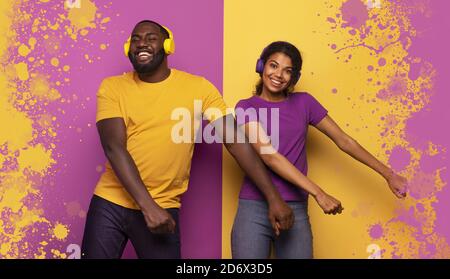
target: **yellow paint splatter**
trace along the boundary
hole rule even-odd
[[[45,97],[47,97],[47,100],[52,101],[54,101],[60,98],[61,96],[60,92],[56,89],[55,88],[51,88],[49,94]]]
[[[45,76],[41,75],[36,75],[30,82],[30,90],[31,94],[37,97],[37,98],[44,99],[51,101],[53,101],[59,99],[61,95],[60,95],[59,91],[53,88],[51,88],[49,83]]]
[[[66,226],[60,223],[56,223],[55,227],[53,229],[53,234],[57,239],[62,240],[63,240],[68,236],[69,230]]]
[[[51,62],[50,60],[51,65],[57,67],[59,65],[59,61],[58,58],[53,57],[52,59],[51,57]]]
[[[46,149],[40,142],[40,130],[35,130],[36,127],[46,132],[49,140],[57,135],[52,122],[56,120],[55,116],[34,110],[34,106],[47,103],[58,99],[62,96],[53,86],[46,71],[40,71],[42,66],[47,67],[45,57],[55,57],[60,48],[59,43],[63,33],[57,35],[39,34],[40,30],[57,31],[64,21],[57,19],[51,22],[45,17],[45,13],[27,13],[21,7],[22,2],[31,5],[36,5],[28,1],[0,1],[0,13],[5,16],[0,18],[0,63],[5,66],[0,68],[0,117],[2,121],[0,132],[0,146],[5,147],[6,154],[0,155],[0,166],[6,166],[8,171],[0,172],[0,212],[2,216],[0,220],[0,258],[21,258],[26,257],[45,258],[47,254],[44,250],[49,243],[62,240],[67,238],[69,231],[65,225],[51,222],[44,217],[44,212],[40,206],[42,202],[42,197],[38,186],[42,185],[40,180],[46,176],[49,167],[55,163],[53,150],[56,146],[53,142],[48,143],[51,149]],[[36,35],[24,41],[16,37],[18,33],[25,32],[28,27]],[[36,47],[45,54],[42,58],[28,56]],[[44,240],[29,244],[26,237],[34,234]],[[65,258],[66,254],[53,249],[51,256]],[[44,4],[50,0],[39,0]],[[30,82],[17,82],[17,79]],[[86,0],[82,3],[90,6]],[[47,39],[40,43],[42,38]],[[28,64],[22,60],[33,63]]]
[[[100,48],[101,50],[105,50],[107,48],[106,44],[100,44]]]
[[[2,201],[0,203],[0,208],[5,209],[5,208],[9,208],[10,209],[12,213],[17,213],[22,207],[22,200],[27,194],[27,193],[21,190],[14,188],[10,185],[2,191],[3,197]]]
[[[0,129],[0,146],[8,142],[8,148],[12,150],[16,150],[21,147],[26,145],[28,141],[30,141],[32,137],[32,121],[26,117],[25,113],[17,111],[12,107],[8,101],[8,96],[10,91],[5,84],[6,82],[5,77],[0,75],[0,92],[4,92],[0,96],[0,119],[2,119],[2,129]],[[14,133],[9,132],[14,130]]]
[[[55,249],[51,249],[51,253],[53,254],[54,258],[65,259],[67,258],[67,254],[65,253],[60,252],[60,251]]]
[[[28,70],[28,66],[26,63],[22,62],[15,64],[15,67],[18,78],[23,81],[28,80],[29,76]]]
[[[28,41],[28,45],[29,44],[31,49],[34,49],[37,42],[36,38],[32,37],[30,37]]]
[[[79,8],[73,8],[69,9],[68,15],[68,19],[74,29],[74,33],[76,33],[80,30],[87,28],[95,28],[96,26],[94,22],[97,9],[96,5],[90,0],[84,0]]]
[[[104,18],[103,18],[101,22],[102,24],[107,23],[110,21],[110,17],[106,17]]]
[[[53,30],[56,30],[60,28],[58,27],[60,27],[58,23],[56,23],[52,25],[49,25],[49,28]]]
[[[20,155],[16,158],[21,168],[29,168],[33,170],[42,174],[55,162],[52,158],[52,154],[51,150],[47,150],[41,145],[37,145],[33,147],[28,147],[27,149],[21,150]]]
[[[11,247],[11,243],[7,242],[9,243],[2,243],[0,247],[0,254],[3,255],[7,255],[7,254]]]
[[[64,65],[63,67],[63,71],[65,71],[66,72],[70,70],[70,66],[68,65]]]
[[[35,259],[45,259],[46,257],[46,252],[42,250],[44,249],[42,247],[38,247],[38,253],[35,253],[34,256]]]
[[[50,86],[46,78],[42,75],[38,75],[30,81],[30,90],[33,95],[38,96],[43,96],[49,91],[50,87]]]
[[[2,13],[2,17],[1,16],[0,23],[0,28],[1,32],[0,41],[0,56],[2,56],[5,54],[8,47],[8,43],[10,40],[14,35],[14,33],[10,32],[6,32],[6,30],[10,30],[10,27],[12,22],[12,18],[7,16],[3,16],[4,15],[11,13],[11,9],[13,11],[14,1],[1,1],[0,8],[1,11],[5,11],[5,13]]]
[[[24,57],[25,57],[32,51],[28,48],[29,47],[23,44],[21,44],[18,49],[19,56],[20,55]]]

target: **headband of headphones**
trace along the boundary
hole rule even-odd
[[[164,50],[167,55],[169,55],[175,52],[175,44],[173,36],[173,34],[170,29],[156,22],[149,20],[144,20],[146,21],[142,21],[139,23],[147,22],[155,24],[161,28],[162,28],[167,32],[169,37],[164,40],[163,45]],[[131,40],[131,35],[127,40],[124,45],[124,52],[127,57],[129,52]]]
[[[264,55],[268,48],[267,46],[262,52],[260,56],[257,61],[255,71],[261,75],[263,74],[265,63],[266,62],[263,58]],[[298,69],[297,71],[293,71],[292,80],[292,85],[295,85],[298,81],[301,75],[301,73]]]

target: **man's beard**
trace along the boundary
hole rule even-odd
[[[165,53],[163,49],[162,49],[156,53],[151,61],[147,63],[143,64],[138,63],[135,57],[135,56],[130,53],[129,54],[128,56],[136,72],[140,74],[145,74],[150,73],[154,71],[161,65],[164,60],[165,56]]]

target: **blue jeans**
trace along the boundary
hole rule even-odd
[[[94,195],[92,198],[87,216],[81,250],[83,259],[120,259],[129,238],[135,249],[137,256],[142,259],[157,259],[161,258],[180,259],[180,238],[179,234],[178,209],[174,208],[167,209],[174,219],[176,223],[176,232],[172,234],[156,234],[151,232],[147,226],[143,215],[141,211],[127,208],[120,206],[98,196]]]
[[[266,201],[250,200],[240,199],[238,209],[233,226],[231,239],[232,245],[232,257],[235,259],[264,259],[270,257],[270,249],[272,242],[274,245],[274,250],[276,258],[285,259],[311,259],[313,255],[312,246],[312,236],[311,227],[308,214],[308,202],[287,202],[289,206],[293,209],[295,216],[295,221],[293,227],[286,231],[281,231],[280,235],[276,237],[268,217],[268,206]]]

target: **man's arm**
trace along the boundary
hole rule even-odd
[[[265,166],[260,158],[249,143],[244,131],[237,127],[237,123],[232,114],[229,114],[211,123],[217,129],[215,130],[221,134],[224,144],[227,149],[250,179],[254,182],[265,197],[269,206],[269,219],[277,235],[279,235],[279,230],[286,230],[292,227],[294,220],[293,211],[281,197],[279,193],[273,184]],[[233,138],[232,142],[227,142],[226,140],[228,132],[232,132]],[[237,141],[238,138],[246,140],[242,144]]]
[[[249,122],[243,125],[247,138],[251,135],[256,135],[255,140],[250,143],[257,153],[259,152],[262,161],[273,171],[286,180],[311,194],[326,214],[339,214],[342,212],[343,208],[340,201],[329,195],[300,171],[285,157],[276,150],[272,145],[271,140],[259,122]]]
[[[117,177],[127,191],[133,198],[141,209],[145,218],[148,228],[155,233],[161,233],[174,232],[175,222],[169,213],[158,205],[153,199],[147,190],[140,176],[139,172],[133,159],[126,148],[126,128],[122,118],[109,118],[97,122],[97,127],[104,152],[110,163]]]

